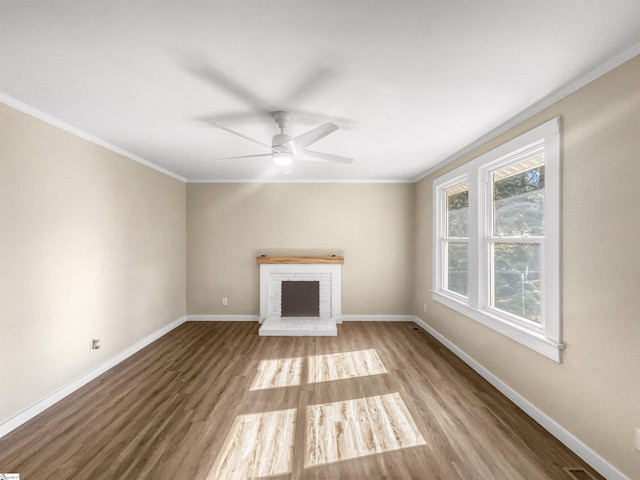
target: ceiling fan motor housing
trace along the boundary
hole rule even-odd
[[[294,156],[295,152],[294,147],[291,141],[292,139],[289,135],[282,133],[273,136],[272,141],[272,146],[273,150],[279,152],[284,153],[288,153]]]

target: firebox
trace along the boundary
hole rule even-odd
[[[319,300],[320,285],[320,281],[283,281],[281,295],[281,317],[320,317],[320,298]]]

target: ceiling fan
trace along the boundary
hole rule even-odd
[[[249,155],[219,158],[215,160],[227,160],[258,157],[271,157],[274,164],[285,167],[292,164],[293,160],[314,161],[325,161],[346,164],[352,163],[354,159],[342,156],[308,150],[307,147],[340,128],[332,122],[326,123],[294,138],[285,133],[285,130],[289,115],[286,111],[273,111],[271,115],[281,132],[273,136],[271,145],[267,144],[221,125],[217,123],[211,123],[216,127],[269,149],[269,153],[261,153]]]

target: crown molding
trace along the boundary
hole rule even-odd
[[[78,128],[19,100],[5,93],[0,92],[0,102],[21,112],[45,122],[69,133],[120,155],[157,171],[171,177],[186,183],[187,179],[171,171],[157,165],[152,162],[112,144],[96,136]]]
[[[412,180],[416,183],[433,173],[453,162],[470,152],[535,115],[550,106],[566,97],[636,56],[640,54],[640,43],[636,43],[631,47],[587,73],[571,81],[562,87],[534,104],[457,152],[424,171]]]

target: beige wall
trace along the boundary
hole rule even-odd
[[[640,478],[640,452],[634,448],[635,427],[640,427],[640,252],[640,215],[637,210],[640,172],[640,57],[636,57],[494,140],[420,182],[417,186],[417,256],[415,313],[451,341],[631,478]],[[431,300],[432,238],[432,182],[437,176],[558,115],[562,116],[562,244],[563,331],[566,348],[562,365],[556,363]],[[423,302],[428,302],[428,313],[421,312]]]
[[[187,308],[189,314],[259,314],[259,270],[255,256],[266,253],[325,254],[341,254],[345,256],[342,274],[342,314],[408,314],[412,310],[413,286],[415,204],[413,184],[190,184],[187,189],[188,217],[188,285]],[[229,297],[229,306],[221,306],[221,297]]]
[[[0,180],[0,424],[90,371],[141,339],[185,315],[186,241],[186,185],[181,182],[1,104]],[[89,350],[92,337],[101,337],[103,347],[96,351]]]

